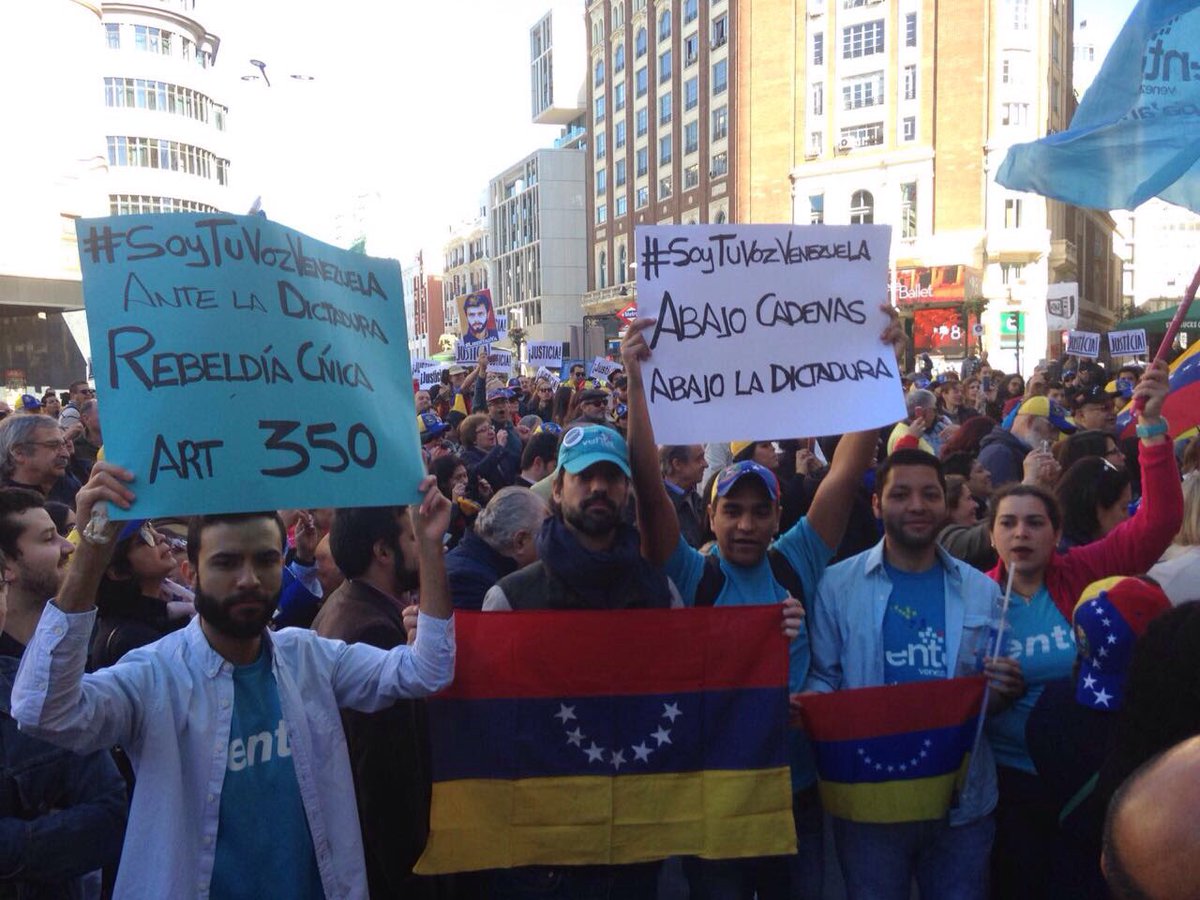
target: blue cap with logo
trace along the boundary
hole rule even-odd
[[[766,488],[772,502],[779,501],[779,487],[777,478],[774,473],[760,464],[751,460],[745,460],[733,464],[724,468],[713,481],[711,501],[714,504],[717,498],[726,496],[736,483],[744,477],[751,476],[758,478]]]
[[[564,434],[560,444],[558,456],[558,467],[575,475],[597,463],[608,462],[618,466],[626,476],[631,476],[628,458],[628,450],[624,438],[614,429],[600,425],[573,426]]]

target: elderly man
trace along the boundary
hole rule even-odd
[[[535,561],[538,557],[537,537],[549,512],[548,506],[538,495],[522,487],[512,486],[500,490],[479,514],[473,527],[456,547],[447,554],[446,565],[453,603],[456,609],[480,610],[487,592],[503,577]]]
[[[0,486],[28,488],[37,491],[46,499],[58,501],[74,508],[76,495],[80,489],[80,482],[67,472],[71,457],[69,441],[65,439],[56,421],[48,416],[38,415],[7,416],[0,424]]]
[[[978,461],[990,472],[993,489],[1021,479],[1025,456],[1032,450],[1049,449],[1062,433],[1070,434],[1075,432],[1077,426],[1070,422],[1064,409],[1058,404],[1043,396],[1035,396],[1026,400],[1020,405],[1010,431],[998,425],[982,439]]]

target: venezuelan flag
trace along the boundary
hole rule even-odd
[[[803,696],[801,715],[815,752],[822,803],[832,815],[857,822],[888,823],[942,819],[966,775],[984,690],[984,678],[976,677],[918,682]]]
[[[788,657],[777,605],[757,607],[670,610],[456,613],[457,659],[454,685],[429,702],[434,784],[429,839],[415,871],[430,874],[532,865],[621,864],[685,855],[724,858],[787,854],[796,850],[786,738]]]
[[[1200,341],[1195,341],[1169,366],[1169,392],[1164,402],[1163,415],[1168,421],[1171,438],[1179,438],[1189,430],[1200,424]],[[1132,413],[1132,404],[1127,404],[1118,415],[1117,424],[1118,433],[1125,437],[1135,434],[1136,420]]]

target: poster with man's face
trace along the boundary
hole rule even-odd
[[[505,337],[507,333],[498,327],[497,319],[489,288],[464,295],[457,300],[462,343],[467,344],[496,341]]]

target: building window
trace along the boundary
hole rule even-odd
[[[685,124],[684,129],[684,150],[685,154],[696,152],[698,149],[698,121],[692,121]]]
[[[597,224],[604,224],[607,220],[607,204],[598,204],[596,208],[596,220]]]
[[[614,214],[617,218],[627,214],[627,197],[622,193],[615,198],[614,209]]]
[[[635,75],[635,88],[637,97],[641,97],[645,96],[647,92],[648,80],[647,70],[644,66],[637,69]]]
[[[699,167],[696,163],[685,168],[684,175],[684,180],[685,190],[697,187],[699,183]]]
[[[1006,0],[1009,10],[1011,24],[1013,29],[1020,31],[1027,30],[1029,26],[1029,5],[1028,0]]]
[[[672,139],[670,134],[659,138],[659,165],[671,162],[672,158]]]
[[[635,36],[635,57],[640,58],[645,56],[647,51],[647,32],[645,28],[641,26],[638,30]]]
[[[697,34],[694,33],[684,38],[685,67],[695,64],[698,60],[698,53],[699,39]]]
[[[917,184],[913,182],[900,184],[901,204],[900,214],[901,222],[901,238],[911,239],[917,237]]]
[[[724,45],[728,39],[728,17],[726,13],[712,20],[712,46],[715,48]]]
[[[844,79],[842,84],[843,102],[843,109],[848,110],[880,105],[884,102],[883,83],[883,71],[879,71]]]
[[[712,69],[712,91],[714,95],[722,93],[727,89],[727,73],[728,71],[727,60],[721,59],[714,63]]]
[[[594,85],[598,87],[603,84],[605,76],[605,64],[603,59],[598,59],[595,64],[594,69]]]
[[[824,53],[823,32],[815,32],[813,36],[812,59],[813,65],[821,66],[824,62]]]
[[[596,195],[603,195],[607,189],[607,169],[601,168],[596,170],[595,174],[596,190]]]
[[[605,251],[601,251],[599,255],[598,268],[599,287],[602,289],[606,287],[608,282],[607,261],[607,255]]]
[[[614,112],[618,112],[624,109],[625,105],[625,83],[622,81],[617,83],[613,86],[614,94]]]
[[[218,157],[212,152],[193,145],[164,139],[122,136],[108,136],[107,141],[108,160],[110,165],[160,169],[174,171],[207,179],[215,179],[222,185],[227,182],[229,161]]]
[[[858,58],[884,52],[884,21],[881,19],[848,26],[842,29],[842,59]]]
[[[684,86],[685,90],[685,110],[689,110],[697,107],[699,94],[698,89],[698,78],[694,76],[685,82]]]
[[[611,12],[612,29],[615,30],[624,26],[624,11],[622,2],[618,2],[613,5]]]
[[[659,42],[671,36],[671,17],[670,10],[666,9],[661,14],[659,18],[658,36]]]
[[[698,15],[698,0],[684,0],[683,7],[683,22],[686,24],[696,19]]]
[[[604,95],[598,95],[594,101],[594,119],[597,124],[605,120],[606,113],[606,99]]]
[[[1027,125],[1029,105],[1028,103],[1005,103],[1001,105],[1002,121],[1002,125]]]
[[[166,213],[177,212],[216,213],[217,208],[194,201],[171,197],[150,195],[109,194],[110,213],[114,215],[122,215],[146,213]]]
[[[1007,229],[1019,229],[1021,226],[1022,214],[1022,200],[1019,198],[1009,198],[1005,200],[1004,227]]]
[[[639,137],[646,135],[648,128],[648,110],[644,107],[639,107],[635,113],[635,121],[636,135]]]
[[[809,140],[809,151],[810,155],[820,155],[823,148],[823,132],[818,130],[810,133]]]
[[[659,55],[659,82],[662,83],[668,81],[672,73],[672,65],[671,50],[667,49]]]
[[[621,148],[625,146],[626,140],[625,123],[622,119],[614,124],[614,148]]]
[[[915,65],[906,65],[903,70],[904,90],[904,100],[910,100],[916,99],[917,93],[917,69]]]
[[[809,203],[810,207],[809,220],[810,224],[824,224],[824,194],[815,194],[809,196]]]
[[[625,65],[625,49],[623,44],[617,46],[614,51],[613,60],[613,67],[614,73],[618,73],[624,71]]]
[[[635,157],[636,175],[639,177],[646,175],[648,172],[648,148],[642,147],[636,150]]]
[[[603,130],[596,133],[595,146],[595,155],[596,159],[603,159],[606,155],[606,134]]]
[[[905,47],[917,47],[917,13],[908,13],[905,17]]]
[[[626,183],[626,161],[623,159],[619,159],[615,162],[614,175],[614,186],[619,188]]]
[[[668,175],[659,179],[658,195],[659,199],[668,198],[672,195],[673,189],[673,181],[672,176]]]
[[[916,141],[916,117],[909,116],[902,119],[902,132],[904,142]]]
[[[1000,263],[1000,267],[1002,284],[1007,285],[1016,285],[1023,276],[1024,265],[1013,263]]]
[[[873,224],[874,212],[874,203],[872,194],[864,190],[858,190],[852,196],[851,201],[850,220],[851,224]]]
[[[104,77],[105,105],[111,108],[125,107],[145,109],[183,116],[202,122],[212,122],[218,130],[224,131],[227,108],[215,103],[205,95],[180,85],[147,79]]]
[[[111,49],[120,49],[120,25],[113,23],[106,23],[106,31],[107,47]]]
[[[643,186],[636,189],[635,208],[640,209],[648,205],[649,195],[649,191],[647,186]]]
[[[724,151],[714,155],[711,160],[711,175],[714,177],[720,177],[726,175],[728,171],[728,153]]]
[[[823,82],[817,82],[812,85],[811,92],[811,106],[813,115],[823,115],[823,107],[824,87]]]
[[[726,138],[728,134],[728,111],[727,106],[722,105],[712,111],[711,141],[716,141]]]
[[[670,123],[672,116],[672,95],[669,91],[659,96],[659,120],[660,124]]]
[[[860,147],[880,145],[883,143],[883,123],[871,123],[864,125],[850,127],[841,129],[841,142],[844,147]]]
[[[1002,62],[1002,83],[1007,84],[1011,82],[1011,77],[1010,60],[1006,58]]]

